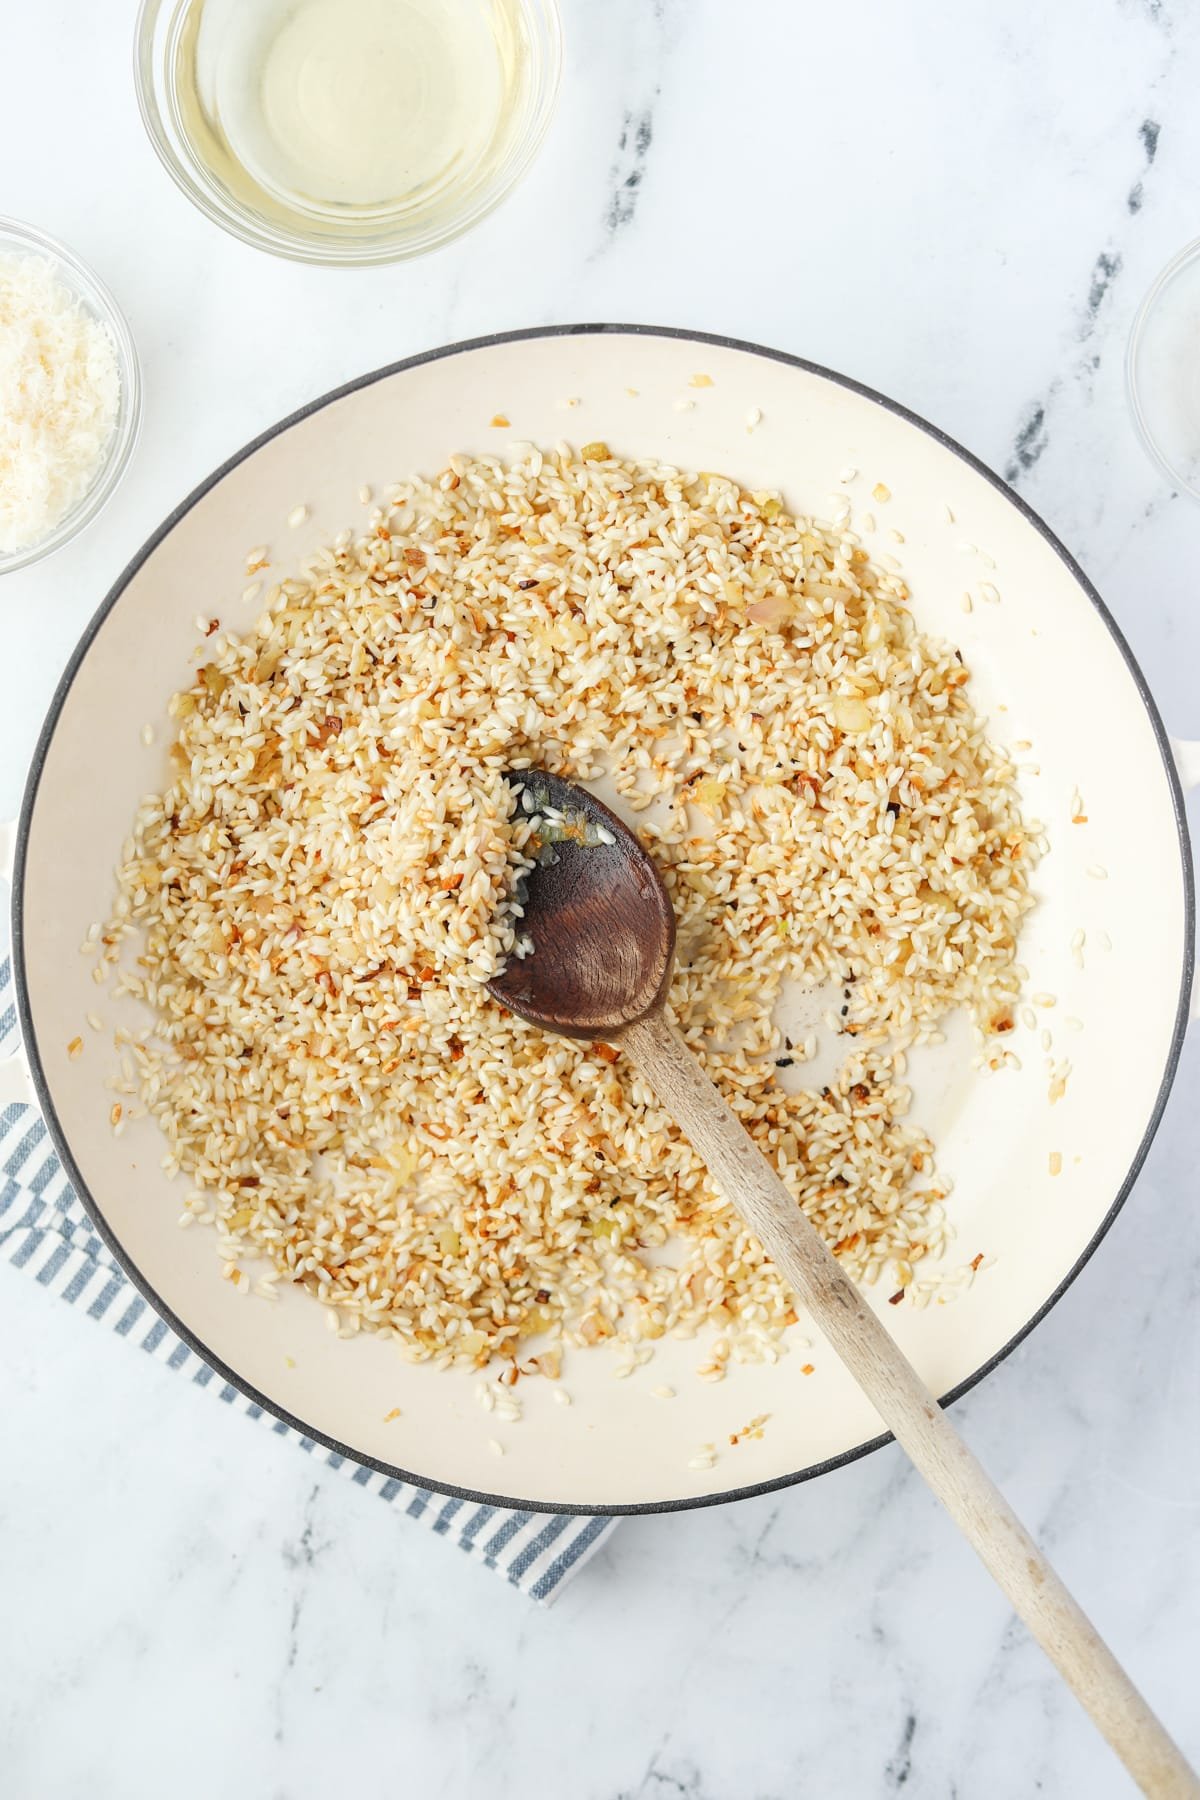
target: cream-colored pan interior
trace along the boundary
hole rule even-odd
[[[1189,958],[1187,876],[1172,784],[1154,721],[1113,633],[1064,557],[1003,490],[950,447],[888,407],[824,375],[742,348],[662,335],[597,332],[519,338],[470,347],[390,373],[311,411],[237,462],[189,504],[126,580],[73,672],[36,770],[16,906],[33,1057],[61,1145],[132,1271],[211,1359],[314,1434],[429,1483],[534,1502],[592,1506],[670,1505],[786,1478],[870,1441],[880,1423],[821,1342],[770,1367],[738,1367],[719,1385],[697,1380],[698,1344],[663,1342],[650,1364],[618,1382],[610,1352],[569,1353],[562,1379],[574,1405],[554,1405],[548,1382],[522,1383],[523,1421],[499,1430],[474,1399],[475,1378],[405,1365],[394,1346],[370,1337],[336,1341],[314,1301],[296,1293],[271,1306],[222,1282],[210,1234],[177,1229],[182,1191],[165,1183],[156,1128],[146,1120],[112,1136],[105,1041],[93,1036],[79,1061],[65,1053],[98,999],[79,941],[112,902],[112,869],[140,795],[161,779],[164,730],[147,750],[142,724],[165,725],[165,698],[186,676],[199,614],[240,621],[247,549],[266,542],[278,569],[362,514],[358,490],[441,465],[452,450],[502,449],[507,440],[605,439],[616,451],[727,471],[753,487],[778,485],[797,510],[821,513],[848,465],[860,471],[859,493],[882,481],[919,622],[960,644],[973,670],[976,701],[1000,741],[1028,740],[1025,807],[1048,826],[1052,850],[1036,874],[1039,904],[1022,941],[1032,990],[1047,990],[1083,1026],[1058,1048],[1074,1065],[1064,1098],[1051,1107],[1043,1055],[1032,1035],[1017,1033],[1023,1068],[981,1081],[953,1048],[922,1072],[917,1107],[954,1182],[944,1304],[886,1310],[887,1323],[937,1393],[956,1389],[1025,1329],[1089,1247],[1134,1166],[1171,1064]],[[763,1436],[724,1451],[708,1471],[686,1467],[701,1442],[720,1446],[755,1414],[771,1415]],[[1002,600],[963,612],[961,594],[987,571]],[[989,1260],[967,1288],[955,1272],[981,1253]],[[1069,824],[1075,790],[1086,796],[1087,829]],[[300,501],[312,515],[298,532],[285,522]],[[663,1383],[678,1390],[669,1404],[650,1394]]]

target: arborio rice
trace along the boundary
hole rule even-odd
[[[535,846],[504,771],[528,761],[588,782],[608,771],[661,866],[679,918],[679,959],[670,999],[691,1044],[850,1272],[905,1288],[946,1231],[930,1141],[906,1119],[903,1050],[961,1004],[984,1035],[1010,1030],[1020,982],[1013,960],[1036,840],[1020,819],[1010,762],[984,736],[971,708],[960,654],[915,629],[902,580],[874,569],[848,529],[821,527],[725,477],[615,459],[602,444],[500,460],[455,458],[435,481],[403,484],[357,543],[348,534],[273,592],[254,630],[213,629],[192,686],[174,696],[171,785],[142,804],[123,866],[106,966],[128,945],[123,983],[156,1011],[156,1034],[135,1050],[137,1082],[194,1190],[185,1215],[215,1222],[228,1276],[263,1255],[332,1309],[341,1329],[390,1331],[411,1358],[475,1363],[534,1354],[555,1374],[560,1347],[719,1329],[706,1366],[778,1353],[792,1297],[617,1047],[553,1039],[503,1011],[482,985],[514,945],[513,880]],[[835,985],[846,1057],[832,1086],[787,1094],[775,1066],[786,1052],[771,1015],[783,981]]]

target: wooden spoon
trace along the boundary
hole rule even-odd
[[[523,770],[509,776],[526,791],[537,814],[554,808],[583,842],[567,838],[525,879],[522,929],[533,945],[490,983],[491,993],[515,1013],[548,1030],[578,1039],[618,1040],[705,1162],[724,1197],[737,1209],[897,1439],[1145,1794],[1157,1800],[1197,1800],[1200,1780],[908,1361],[691,1053],[665,1004],[674,955],[675,923],[671,903],[653,862],[623,823],[588,791],[541,771]]]

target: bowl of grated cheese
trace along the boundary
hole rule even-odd
[[[25,567],[61,547],[97,515],[117,486],[133,454],[140,422],[141,386],[137,356],[129,328],[115,301],[97,277],[65,247],[30,226],[0,217],[0,575]]]

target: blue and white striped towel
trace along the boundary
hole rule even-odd
[[[272,1416],[222,1380],[160,1318],[126,1278],[99,1237],[64,1174],[41,1117],[33,1107],[0,1106],[0,1257],[31,1275],[45,1289],[136,1344],[148,1354],[286,1438],[464,1550],[539,1602],[549,1603],[613,1530],[617,1520],[515,1511],[446,1498],[383,1475],[323,1447]],[[16,1039],[10,958],[0,956],[0,1058],[10,1053]]]

